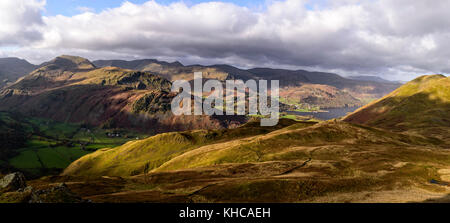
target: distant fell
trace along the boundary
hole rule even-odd
[[[398,83],[400,82],[387,80],[386,79],[376,76],[350,76],[347,78],[355,80],[370,81],[378,82],[383,83]]]
[[[17,58],[11,57],[9,58],[0,58],[0,88],[11,84],[21,77],[26,75],[38,67],[38,66],[32,64],[25,60]]]
[[[259,80],[279,80],[280,87],[299,86],[306,84],[315,84],[326,85],[346,91],[353,97],[366,102],[383,96],[400,86],[398,83],[388,82],[382,82],[371,80],[356,80],[343,77],[337,74],[322,72],[314,72],[303,70],[296,70],[265,68],[242,69],[230,65],[224,64],[210,65],[206,66],[200,65],[189,65],[185,66],[178,62],[169,63],[152,59],[146,59],[142,60],[127,61],[123,60],[100,60],[92,62],[99,67],[111,66],[142,71],[147,71],[161,76],[171,81],[180,80],[192,80],[194,76],[194,72],[202,72],[205,79],[216,79],[221,81],[239,79],[246,81],[250,79]]]
[[[173,66],[173,67],[184,66],[179,62],[177,61],[172,63],[161,61],[159,61],[155,59],[144,59],[140,60],[127,61],[123,60],[99,60],[93,61],[93,64],[98,67],[118,67],[126,69],[139,70],[147,70],[153,68],[151,67],[157,68],[155,67],[166,66],[168,67]]]

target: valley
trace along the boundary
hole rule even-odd
[[[38,190],[44,202],[169,202],[197,202],[201,203],[244,202],[440,202],[448,200],[450,177],[450,96],[448,92],[449,78],[442,75],[428,75],[417,78],[403,85],[371,78],[357,78],[351,79],[328,73],[262,68],[245,70],[226,65],[184,65],[178,62],[171,63],[154,60],[123,61],[117,60],[90,61],[81,57],[61,56],[45,63],[0,91],[0,134],[2,140],[0,162],[2,175],[17,171],[24,172],[31,190],[0,191],[0,202],[21,202],[34,201]],[[171,113],[170,102],[177,94],[170,91],[172,81],[182,79],[192,80],[192,73],[201,71],[207,79],[215,79],[222,82],[235,79],[280,80],[280,100],[283,108],[278,125],[271,127],[260,127],[261,115],[243,116],[175,116]]]

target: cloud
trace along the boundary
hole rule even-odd
[[[91,12],[91,13],[95,12],[95,9],[88,7],[82,6],[78,6],[77,9],[80,13],[84,13]]]
[[[22,45],[41,39],[42,32],[39,29],[43,24],[41,13],[45,4],[45,1],[33,0],[2,0],[0,3],[0,46],[17,44]]]
[[[405,0],[367,0],[363,1],[347,0],[321,1],[315,6],[313,1],[301,0],[269,1],[264,9],[250,9],[229,3],[209,2],[188,6],[182,2],[164,5],[151,1],[141,4],[124,3],[119,7],[98,12],[85,11],[72,17],[58,16],[43,17],[39,14],[42,9],[42,2],[33,1],[20,12],[7,15],[9,19],[7,25],[0,24],[0,45],[7,43],[7,38],[18,35],[18,39],[9,43],[24,44],[21,48],[10,53],[37,61],[51,58],[58,54],[69,53],[85,56],[91,59],[106,58],[156,58],[170,60],[180,60],[185,63],[227,63],[243,67],[266,66],[310,69],[337,72],[350,75],[361,74],[377,75],[393,79],[408,79],[416,75],[427,73],[450,73],[450,67],[450,18],[450,1],[437,1],[432,4],[426,0],[409,1]],[[25,1],[18,1],[25,6]],[[1,4],[1,12],[5,9]]]

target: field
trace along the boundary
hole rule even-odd
[[[6,160],[2,160],[3,163],[26,173],[31,176],[39,176],[49,174],[57,174],[71,163],[83,156],[100,149],[117,147],[129,141],[147,137],[148,135],[117,129],[109,130],[89,127],[82,124],[61,123],[45,119],[17,117],[8,113],[0,112],[0,118],[3,122],[12,123],[20,121],[21,126],[26,136],[26,141],[23,146],[14,149],[14,156],[10,157]]]

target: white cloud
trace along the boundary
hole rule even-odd
[[[0,46],[4,45],[23,44],[28,43],[31,41],[35,41],[41,38],[41,34],[38,28],[43,24],[41,15],[41,11],[45,5],[45,1],[33,0],[2,0],[0,3]]]
[[[78,6],[77,9],[80,13],[94,13],[95,11],[95,9],[88,7],[82,6]]]
[[[188,6],[183,3],[161,5],[152,1],[139,5],[125,2],[122,6],[97,13],[83,11],[78,15],[70,17],[61,16],[41,17],[42,3],[36,0],[20,1],[1,0],[0,12],[6,11],[6,23],[0,24],[0,44],[22,44],[22,48],[9,52],[35,61],[40,61],[64,53],[72,53],[93,59],[104,58],[123,58],[128,59],[148,57],[171,60],[180,60],[185,63],[228,63],[244,67],[265,66],[308,68],[329,71],[336,71],[346,74],[375,74],[396,79],[407,79],[420,73],[439,72],[445,73],[450,71],[450,17],[450,1],[433,1],[433,4],[426,0],[409,1],[405,0],[367,0],[363,1],[349,0],[334,0],[309,10],[305,5],[313,2],[302,0],[269,1],[264,10],[251,9],[228,3],[212,2]],[[25,10],[12,13],[7,12],[15,4],[21,4]],[[7,42],[13,36],[19,36],[16,40]]]

